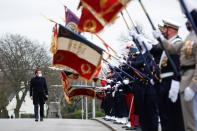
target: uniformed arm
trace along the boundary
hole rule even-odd
[[[143,55],[139,55],[138,57],[137,55],[137,59],[130,61],[129,62],[130,65],[134,67],[140,67],[144,65],[144,60],[142,56]]]
[[[162,41],[165,49],[171,54],[180,54],[180,50],[183,44],[183,42],[177,42],[173,44],[171,43],[169,43],[169,41],[165,39],[162,40]],[[161,45],[160,46],[161,48]]]
[[[48,95],[48,91],[46,79],[44,77],[44,90],[46,95]]]
[[[30,97],[32,97],[33,93],[33,87],[32,80],[31,78],[30,85]]]
[[[168,41],[168,40],[164,38],[160,31],[153,31],[153,34],[154,38],[159,39],[161,39],[163,45],[166,50],[171,54],[179,54],[180,52],[181,47],[183,46],[183,42],[181,41],[177,41],[177,42],[173,44]],[[156,45],[160,48],[162,48],[161,44],[159,43]]]
[[[197,92],[197,43],[195,43],[193,48],[195,49],[193,50],[195,54],[195,69],[191,82],[189,86],[190,87],[196,92]]]
[[[162,55],[161,54],[163,50],[161,49],[162,48],[156,45],[153,45],[153,47],[150,51],[150,52],[153,56],[157,56],[158,54]]]

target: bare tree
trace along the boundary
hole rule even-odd
[[[7,80],[10,83],[9,88],[11,88],[13,93],[16,95],[16,99],[17,101],[15,111],[15,116],[18,117],[20,108],[23,102],[29,88],[29,81],[34,72],[34,70],[38,67],[45,69],[47,68],[50,62],[50,58],[48,54],[47,55],[47,50],[40,44],[38,42],[32,41],[25,37],[17,34],[7,34],[0,39],[0,68],[3,75]],[[22,96],[19,96],[19,92],[22,92]],[[8,96],[11,95],[10,93]]]
[[[0,71],[0,95],[1,93],[0,98],[0,118],[6,118],[8,115],[7,108],[6,110],[6,105],[7,105],[9,101],[9,97],[8,97],[11,92],[12,92],[12,88],[9,88],[9,80],[8,82],[4,76],[3,78],[3,74],[1,70]]]

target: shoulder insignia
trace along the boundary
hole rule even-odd
[[[192,51],[194,43],[195,42],[189,40],[185,42],[185,53],[186,57],[191,57],[192,53]]]

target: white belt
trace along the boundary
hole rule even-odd
[[[166,72],[168,73],[164,73],[160,74],[160,78],[166,78],[174,75],[174,73],[172,72]]]

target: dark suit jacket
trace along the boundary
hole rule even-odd
[[[36,76],[35,78],[34,76],[31,80],[30,85],[30,96],[33,96],[33,103],[34,105],[36,104],[40,104],[38,103],[43,104],[44,104],[46,99],[46,95],[48,95],[48,91],[46,81],[44,77],[40,77]]]

